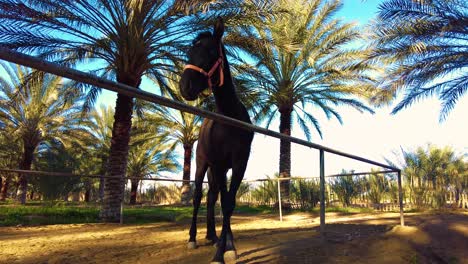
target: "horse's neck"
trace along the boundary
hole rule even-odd
[[[224,76],[224,82],[223,86],[213,88],[213,92],[216,104],[216,109],[219,113],[235,118],[239,119],[240,118],[239,114],[243,112],[242,108],[246,109],[245,108],[237,96],[233,82],[229,66],[226,56],[224,54],[224,66],[223,70]]]

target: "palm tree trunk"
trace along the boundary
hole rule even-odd
[[[87,179],[85,182],[84,186],[85,188],[85,195],[84,200],[87,204],[88,203],[90,202],[91,194],[91,187],[92,189],[91,179]]]
[[[107,172],[108,164],[108,160],[107,155],[103,155],[102,157],[101,155],[101,170],[100,174],[102,175],[99,179],[99,202],[102,203],[104,199],[104,190],[105,178],[103,177]]]
[[[181,198],[181,202],[186,205],[190,204],[191,194],[190,182],[191,166],[191,161],[193,148],[193,144],[186,144],[188,145],[184,145],[184,160],[183,175],[183,179],[184,181],[182,185]]]
[[[132,179],[131,182],[131,188],[130,199],[130,203],[131,205],[135,205],[136,203],[137,194],[139,182],[139,180]]]
[[[105,179],[101,176],[99,180],[99,202],[101,202],[102,204],[104,197],[104,189]]]
[[[126,172],[127,162],[129,147],[130,133],[132,121],[131,121],[133,109],[133,98],[118,93],[116,104],[110,151],[107,175],[117,178],[105,178],[104,185],[104,198],[100,214],[101,220],[104,222],[120,222],[120,207],[123,200],[125,182],[124,179]]]
[[[5,201],[7,197],[8,191],[9,186],[11,182],[11,176],[12,175],[8,174],[5,179],[2,186],[0,194],[0,201]]]
[[[288,141],[280,140],[280,148],[279,171],[279,177],[284,178],[290,177],[291,173],[291,143]],[[280,110],[280,133],[290,136],[291,134],[291,121],[292,109],[287,109],[285,110]],[[280,188],[281,192],[282,204],[282,209],[287,211],[291,209],[290,198],[290,180],[281,181]]]
[[[30,170],[32,164],[35,147],[27,146],[25,143],[24,149],[23,158],[20,165],[20,169],[23,170]],[[19,186],[17,194],[17,199],[20,203],[24,205],[26,201],[27,187],[27,177],[29,177],[25,174],[20,174],[19,182]]]

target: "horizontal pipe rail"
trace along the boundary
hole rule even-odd
[[[270,136],[312,148],[325,151],[337,155],[382,167],[390,170],[399,171],[399,169],[391,166],[361,157],[336,150],[324,146],[286,135],[257,126],[218,114],[204,110],[148,92],[137,89],[127,85],[98,77],[94,75],[66,67],[55,63],[44,61],[36,57],[17,52],[4,47],[0,47],[0,59],[36,69],[73,80],[109,90],[132,97],[135,97],[144,100],[204,117],[224,124],[229,125]]]
[[[75,177],[98,178],[118,179],[131,180],[133,179],[138,180],[160,181],[173,182],[195,182],[191,180],[163,179],[165,178],[149,178],[127,177],[121,177],[117,175],[118,177],[113,176],[99,175],[74,174],[72,173],[51,172],[43,171],[19,170],[13,169],[0,169],[1,172],[19,173],[24,174],[42,176],[71,177]],[[206,181],[202,183],[208,183]]]
[[[396,173],[399,171],[397,170],[386,170],[388,171],[383,171],[367,172],[349,173],[336,174],[324,176],[327,177],[335,177],[352,176],[366,175],[375,174],[383,174],[392,173]]]
[[[119,177],[102,175],[86,174],[78,174],[57,172],[41,171],[28,170],[10,169],[0,169],[0,172],[14,173],[18,173],[31,175],[44,176],[71,177],[76,177],[99,178],[110,178],[130,180],[134,179],[143,180],[156,181],[179,182],[196,182],[193,180],[181,180],[175,179],[153,178],[124,177],[122,179],[118,174],[117,176]],[[320,179],[316,176],[314,177],[295,177],[273,178],[259,179],[243,180],[243,182],[256,182],[275,181],[298,180],[305,180]],[[342,174],[328,175],[324,177],[327,178],[345,176],[355,176],[360,175],[379,174],[390,173],[394,171],[378,171],[376,172],[365,172]],[[206,180],[202,183],[208,183]]]

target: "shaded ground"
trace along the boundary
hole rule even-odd
[[[441,214],[410,214],[406,216],[407,227],[396,226],[399,222],[399,214],[393,213],[342,215],[333,213],[327,213],[327,232],[324,238],[319,235],[318,218],[305,214],[288,215],[282,223],[272,216],[241,216],[233,217],[233,228],[239,257],[237,263],[421,263],[468,263],[468,213],[461,213]],[[202,245],[196,250],[186,250],[189,223],[162,223],[138,225],[90,224],[57,225],[34,227],[0,227],[0,263],[209,263],[215,250],[212,246]],[[205,223],[200,223],[198,239],[202,242],[205,234]]]

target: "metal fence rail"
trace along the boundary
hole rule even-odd
[[[103,178],[131,180],[142,180],[155,181],[178,182],[193,182],[195,181],[187,180],[170,179],[160,178],[147,178],[129,177],[125,177],[125,175],[116,175],[119,177],[102,175],[82,174],[67,173],[59,172],[41,171],[29,170],[7,169],[1,169],[0,167],[0,172],[4,172],[15,173],[30,175],[50,176],[57,177],[75,177],[98,178]],[[204,181],[203,183],[209,183]]]
[[[398,174],[401,225],[404,225],[401,180],[401,173],[400,169],[378,162],[358,156],[340,151],[324,146],[286,135],[221,115],[201,109],[151,93],[137,89],[133,87],[98,77],[94,75],[66,67],[60,65],[55,63],[44,61],[38,58],[8,49],[4,47],[0,47],[0,59],[36,69],[73,80],[109,90],[126,95],[190,113],[214,120],[221,123],[234,126],[291,142],[319,150],[320,172],[320,185],[321,193],[320,197],[324,199],[325,193],[325,168],[324,164],[325,160],[325,152],[334,154],[381,167]],[[320,206],[321,230],[325,230],[325,204],[321,202]]]
[[[125,175],[110,176],[93,174],[80,174],[59,172],[31,170],[9,169],[0,168],[0,172],[13,173],[23,174],[33,176],[42,176],[63,177],[96,178],[112,178],[128,180],[132,180],[134,179],[144,181],[169,182],[186,182],[193,183],[196,181],[192,180],[166,179],[167,178],[147,178],[129,177],[125,177]],[[283,215],[282,210],[281,199],[280,182],[290,180],[315,180],[320,178],[319,176],[311,177],[285,177],[256,179],[244,180],[242,181],[246,183],[263,182],[277,182],[278,190],[278,206],[279,218],[282,223],[283,219]],[[348,173],[329,175],[325,176],[325,178],[332,178],[346,176],[356,176],[363,175],[380,174],[393,173],[390,171],[377,171],[375,172],[370,172]],[[202,182],[205,184],[208,184],[207,180]],[[121,218],[121,224],[123,221]]]

